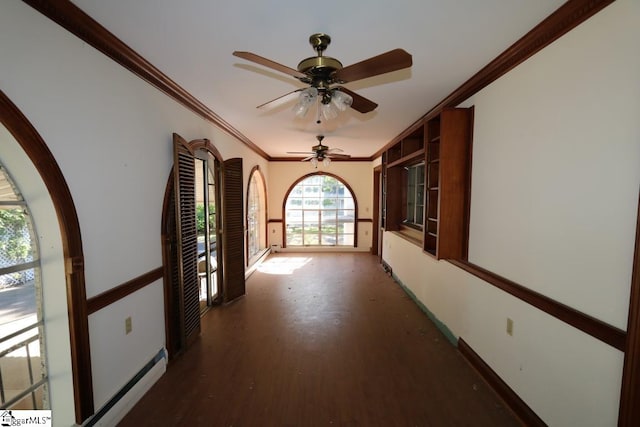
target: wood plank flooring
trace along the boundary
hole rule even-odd
[[[202,337],[169,367],[166,373],[121,422],[121,426],[490,426],[517,426],[521,424],[418,307],[382,269],[374,256],[365,253],[313,254],[278,253],[270,256],[247,281],[247,295],[234,303],[211,310],[202,318]]]

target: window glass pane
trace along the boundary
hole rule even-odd
[[[289,208],[301,208],[302,206],[302,198],[290,198],[287,200],[286,207]]]
[[[320,241],[319,238],[319,234],[315,233],[316,234],[309,233],[305,233],[304,236],[304,245],[319,245]]]
[[[353,236],[340,240],[338,237],[341,232],[352,233],[355,228],[355,203],[352,195],[345,185],[336,178],[324,175],[313,175],[298,183],[291,191],[285,203],[286,239],[287,245],[319,245],[334,246],[345,240],[349,246],[354,244]]]
[[[337,242],[336,234],[330,234],[328,235],[322,234],[322,239],[321,244],[325,246],[334,246],[338,243]]]
[[[40,281],[39,255],[32,220],[27,205],[11,181],[5,169],[0,164],[0,202],[16,202],[9,205],[0,205],[0,270],[5,270],[0,275],[0,367],[1,371],[0,392],[3,398],[3,409],[48,409],[48,385],[45,366],[44,330],[42,324],[41,297],[42,285]],[[6,340],[4,338],[21,330],[25,330],[18,335]],[[35,388],[31,386],[44,379],[44,385]],[[25,392],[25,397],[18,401],[12,401]]]
[[[339,203],[337,199],[333,198],[326,198],[322,200],[322,204],[321,209],[325,209],[327,210],[331,209],[334,210],[338,208],[339,207]]]
[[[260,251],[260,229],[259,225],[260,205],[260,200],[258,188],[258,183],[256,177],[256,172],[254,172],[250,180],[249,185],[247,209],[247,223],[248,245],[247,251],[249,260]]]
[[[338,212],[337,210],[338,218],[343,222],[350,222],[355,220],[355,211],[353,210],[339,210]]]
[[[424,201],[424,186],[425,174],[424,163],[407,167],[406,182],[406,201],[404,222],[410,224],[419,225],[423,225]]]

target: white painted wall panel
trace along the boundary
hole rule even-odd
[[[640,177],[640,57],[637,53],[637,42],[640,38],[640,3],[623,0],[612,5],[473,97],[475,108],[474,146],[469,260],[474,263],[622,329],[626,326]]]
[[[92,297],[161,266],[161,215],[163,198],[172,162],[171,140],[173,131],[188,139],[209,138],[224,158],[244,157],[245,190],[251,166],[258,164],[263,171],[268,171],[267,162],[235,139],[171,99],[22,2],[0,2],[0,88],[18,107],[40,134],[55,157],[70,188],[79,219],[84,250],[87,297]],[[145,364],[164,344],[164,305],[160,284],[154,284],[90,316],[90,334],[95,405],[97,410]],[[69,362],[68,336],[53,351],[49,359]],[[68,388],[72,372],[68,369],[60,374],[66,391],[53,389],[54,398],[73,398]],[[124,336],[124,318],[130,314],[134,321],[135,346],[131,341],[132,335]],[[59,321],[66,322],[66,310],[61,301],[51,313],[62,313]],[[67,408],[59,420],[73,419]],[[59,296],[64,297],[64,291],[59,288]]]
[[[475,107],[469,261],[620,328],[626,328],[640,180],[640,57],[637,53],[637,42],[640,38],[640,3],[632,0],[619,0],[463,103]],[[455,335],[463,338],[547,424],[557,426],[615,426],[617,422],[623,360],[623,353],[505,293],[445,261],[435,261],[416,246],[389,232],[384,234],[383,256],[404,285]],[[506,334],[506,318],[514,319],[514,336]]]

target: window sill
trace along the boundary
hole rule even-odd
[[[421,248],[423,244],[423,240],[422,231],[406,226],[401,225],[399,231],[393,231],[393,233],[402,238],[412,243]]]

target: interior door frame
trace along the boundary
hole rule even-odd
[[[174,315],[179,302],[174,300],[172,291],[174,284],[174,270],[175,257],[174,253],[176,245],[175,225],[176,221],[174,205],[174,169],[172,165],[165,189],[162,214],[161,233],[164,279],[165,337],[169,363],[173,361],[189,346],[190,342],[183,342],[180,336],[180,326],[173,323],[177,320]],[[207,139],[196,139],[186,143],[192,151],[197,152],[203,150],[208,152],[216,162],[216,168],[214,177],[216,188],[216,209],[219,209],[221,198],[221,182],[220,175],[223,162],[222,157],[216,147]],[[219,295],[215,302],[222,301],[223,286],[221,286],[224,273],[221,260],[223,248],[219,244],[217,248],[218,268],[218,283]],[[220,227],[222,219],[219,211],[216,216],[217,228],[216,232],[217,238],[221,242]]]

